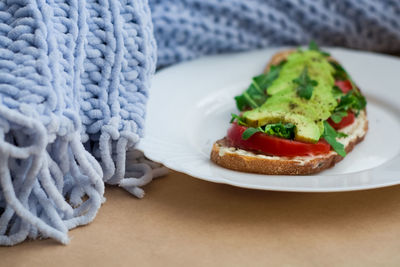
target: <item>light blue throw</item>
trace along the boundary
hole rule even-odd
[[[1,0],[0,8],[0,245],[14,245],[28,238],[52,238],[64,244],[68,243],[68,230],[93,220],[104,199],[104,183],[119,185],[138,197],[144,197],[141,187],[166,171],[161,166],[145,159],[139,151],[126,152],[135,145],[143,134],[146,101],[148,96],[149,82],[156,66],[156,52],[160,67],[208,54],[246,50],[276,45],[299,45],[313,39],[323,45],[337,45],[381,51],[400,51],[400,1],[392,0],[375,1],[281,0],[137,0]],[[127,154],[131,159],[127,165]]]
[[[117,184],[139,197],[143,197],[143,190],[138,187],[152,180],[149,165],[138,163],[130,169],[140,178],[125,178],[125,165],[126,151],[137,143],[143,132],[145,106],[150,78],[155,68],[156,53],[149,8],[146,1],[124,0],[119,1],[69,0],[8,0],[0,2],[0,207],[0,245],[12,245],[29,238],[53,238],[63,243],[68,243],[67,230],[92,221],[103,201],[104,183]]]
[[[271,46],[307,44],[312,39],[320,45],[343,46],[358,49],[364,49],[385,52],[400,52],[400,0],[394,0],[149,0],[158,48],[158,66],[163,66],[209,54],[247,50]]]

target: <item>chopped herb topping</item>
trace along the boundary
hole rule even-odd
[[[318,85],[318,81],[313,80],[309,77],[308,72],[307,65],[303,70],[299,77],[293,80],[294,83],[297,84],[296,91],[299,96],[308,100],[312,97],[312,95],[314,87]]]

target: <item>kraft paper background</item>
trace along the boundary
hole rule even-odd
[[[169,175],[154,182],[145,188],[147,194],[144,199],[139,200],[118,187],[107,187],[106,192],[107,201],[103,206],[94,222],[87,226],[81,227],[70,232],[72,240],[67,247],[50,240],[32,241],[10,248],[0,248],[0,266],[205,266],[344,266],[400,266],[400,186],[363,191],[340,193],[293,193],[251,190],[202,181],[183,174],[171,171]]]

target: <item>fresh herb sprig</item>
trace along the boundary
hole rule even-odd
[[[235,97],[237,108],[241,111],[251,108],[256,108],[262,105],[266,101],[268,97],[267,93],[267,89],[278,76],[282,67],[285,62],[281,62],[280,64],[270,67],[269,73],[259,75],[255,77],[253,77],[251,85],[248,87],[244,93],[240,95]]]
[[[331,55],[328,52],[322,51],[315,41],[311,40],[309,43],[309,47],[308,45],[309,50],[312,50],[317,51],[323,55],[328,57]]]
[[[245,126],[247,125],[243,119],[243,118],[236,114],[232,113],[231,114],[231,118],[230,123],[233,123],[236,119],[237,124],[240,125]]]
[[[335,73],[333,75],[335,80],[340,80],[342,81],[349,80],[350,77],[346,71],[341,65],[334,61],[329,61],[330,64],[334,67],[335,71]]]
[[[359,111],[365,108],[366,104],[366,100],[365,98],[359,91],[355,90],[352,90],[347,93],[340,98],[339,106],[338,104],[337,109],[347,110],[352,109],[358,111]]]
[[[344,81],[349,81],[351,84],[353,89],[349,91],[349,92],[345,94],[336,86],[333,87],[333,94],[339,103],[333,112],[331,118],[335,123],[339,123],[342,119],[344,117],[348,115],[348,111],[352,110],[356,111],[356,116],[358,116],[360,110],[364,109],[366,105],[366,101],[365,97],[361,94],[352,80],[350,76],[346,71],[339,63],[330,60],[330,64],[335,68],[334,78],[335,80]]]
[[[243,140],[247,140],[256,133],[259,132],[263,132],[263,131],[262,127],[258,127],[256,128],[252,127],[248,127],[242,134],[242,138]]]
[[[266,133],[266,134],[284,138],[287,139],[293,139],[295,134],[295,125],[291,123],[283,123],[279,122],[281,123],[269,124],[268,124],[264,126],[255,128],[251,127],[247,128],[243,133],[242,135],[242,139],[245,140],[249,139],[251,136],[258,132]]]
[[[345,95],[344,94],[340,88],[338,86],[334,85],[332,91],[333,89],[333,95],[335,98],[335,99],[339,100],[341,96]]]
[[[311,79],[308,74],[308,70],[307,66],[305,66],[299,77],[293,80],[294,83],[297,84],[296,91],[299,96],[308,100],[312,97],[313,89],[314,91],[314,86],[315,86],[319,85],[317,81]]]
[[[324,131],[322,136],[340,156],[344,157],[346,156],[346,152],[343,144],[342,144],[335,139],[337,138],[344,137],[348,136],[346,134],[338,132],[326,121],[324,121]]]
[[[342,121],[343,117],[345,117],[349,114],[348,113],[347,111],[342,111],[338,110],[340,111],[334,111],[331,116],[330,118],[331,118],[334,123],[338,123]]]
[[[356,116],[358,116],[359,112],[366,107],[366,101],[365,97],[358,91],[356,90],[352,90],[348,92],[348,93],[341,96],[339,102],[338,106],[335,108],[331,116],[331,118],[335,123],[339,123],[342,119],[344,117],[348,115],[348,110],[352,110],[356,111]]]

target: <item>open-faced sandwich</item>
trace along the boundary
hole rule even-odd
[[[211,154],[211,160],[223,167],[239,171],[267,174],[287,174],[291,175],[315,173],[331,167],[341,160],[365,137],[368,127],[365,98],[349,75],[339,63],[327,53],[320,50],[315,43],[311,42],[308,50],[301,49],[284,51],[275,55],[267,66],[264,73],[253,78],[251,85],[243,93],[235,98],[240,115],[232,114],[231,126],[228,130],[226,137],[214,143]]]

